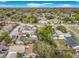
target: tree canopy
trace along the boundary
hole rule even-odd
[[[0,42],[4,40],[6,43],[10,43],[11,41],[11,39],[9,37],[9,33],[7,32],[3,32],[2,34],[1,32],[0,41]]]
[[[53,31],[52,26],[48,25],[44,26],[46,27],[39,28],[37,32],[39,34],[37,34],[39,38],[39,40],[43,40],[48,41],[50,38],[51,40],[51,38]]]
[[[67,31],[65,27],[61,25],[62,26],[57,26],[56,28],[61,31],[61,32],[66,33]]]

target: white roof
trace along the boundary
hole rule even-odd
[[[30,31],[22,30],[22,33],[33,33],[35,31]]]
[[[36,35],[32,35],[29,39],[30,40],[37,40],[38,39]]]
[[[57,30],[55,30],[56,34],[59,35],[64,35],[61,31]]]
[[[36,35],[32,35],[31,38],[33,39],[37,39],[37,36]]]
[[[22,30],[22,33],[26,33],[27,31],[26,30]]]
[[[38,22],[40,23],[47,23],[47,21],[42,20],[40,21]]]
[[[76,46],[72,48],[77,49],[78,48],[79,50],[79,46]]]
[[[64,36],[66,37],[70,37],[72,36],[68,33],[64,33]]]

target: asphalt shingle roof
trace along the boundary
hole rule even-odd
[[[65,39],[65,43],[70,46],[73,47],[78,46],[79,44],[74,38],[70,37],[66,37]]]

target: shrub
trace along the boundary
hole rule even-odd
[[[65,27],[63,26],[57,26],[56,28],[64,33],[68,32],[67,31]]]

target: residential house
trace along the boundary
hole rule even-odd
[[[25,45],[12,45],[14,46],[10,46],[8,52],[7,56],[5,57],[8,58],[16,58],[17,57],[17,53],[24,53],[25,51]]]
[[[22,27],[21,30],[21,35],[25,37],[30,40],[37,40],[36,30],[37,30],[36,26],[32,25],[26,25]]]
[[[37,23],[42,24],[48,24],[48,21],[46,20],[39,20],[39,22]]]
[[[63,33],[61,31],[57,30],[55,30],[55,34],[58,40],[59,39],[64,39],[65,38]]]
[[[38,55],[34,53],[33,52],[33,43],[29,42],[31,43],[28,43],[25,49],[25,51],[26,55],[25,53],[26,58],[31,58],[29,57],[34,58]]]

